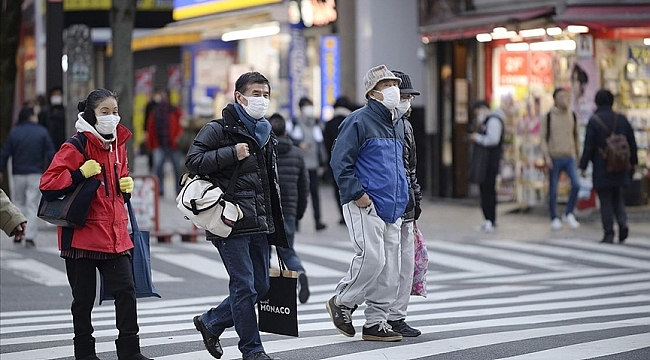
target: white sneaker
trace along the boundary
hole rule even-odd
[[[560,230],[562,227],[562,223],[559,218],[554,218],[551,222],[551,230]]]
[[[490,233],[494,231],[494,227],[491,221],[490,220],[486,220],[485,223],[480,226],[479,230],[486,233]]]
[[[579,228],[580,224],[572,213],[570,213],[568,214],[563,216],[563,221],[568,223],[571,228]]]

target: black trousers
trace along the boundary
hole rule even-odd
[[[108,291],[115,295],[116,327],[119,332],[119,338],[137,335],[139,331],[137,320],[136,300],[132,269],[128,254],[109,260],[96,260],[83,258],[79,259],[65,259],[67,277],[72,291],[73,299],[71,311],[73,317],[74,339],[75,343],[82,343],[91,340],[94,329],[91,322],[91,314],[96,297],[96,288],[97,280],[96,269],[98,269],[104,278],[104,283]]]
[[[313,211],[315,223],[317,224],[320,223],[321,217],[320,205],[319,192],[318,193],[319,187],[319,178],[317,169],[308,169],[309,176],[310,186],[310,193]]]
[[[495,167],[492,163],[489,165],[486,170],[484,181],[479,184],[481,208],[485,219],[491,221],[493,225],[496,225],[496,207],[497,203],[496,184],[496,179],[498,172],[498,160]]]
[[[601,220],[605,234],[613,236],[614,235],[613,224],[613,219],[615,215],[616,217],[619,229],[627,227],[627,218],[622,187],[609,187],[607,188],[597,189],[597,193],[600,201]]]

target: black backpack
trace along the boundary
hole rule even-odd
[[[612,128],[610,130],[598,115],[594,114],[595,119],[603,128],[609,132],[605,141],[606,145],[604,149],[599,149],[601,154],[605,160],[607,172],[612,173],[621,172],[631,168],[631,160],[630,162],[631,153],[629,144],[625,135],[615,133],[618,116],[618,114],[616,114]]]

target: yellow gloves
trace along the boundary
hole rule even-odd
[[[82,174],[85,178],[89,178],[98,174],[101,172],[101,168],[100,164],[96,161],[92,159],[90,159],[85,162],[80,168],[80,170]]]
[[[124,177],[119,180],[119,182],[120,190],[125,193],[131,193],[133,190],[134,186],[134,182],[132,178],[130,177]]]

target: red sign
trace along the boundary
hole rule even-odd
[[[524,86],[532,84],[541,84],[547,86],[553,85],[553,77],[552,52],[531,51],[529,52],[514,52],[502,51],[499,55],[499,85],[512,86]]]

